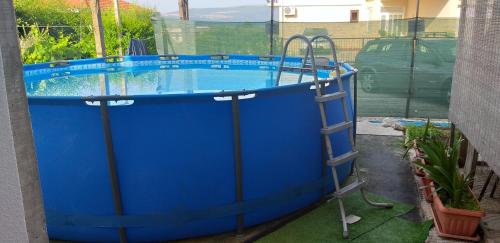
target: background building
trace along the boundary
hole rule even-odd
[[[389,21],[399,19],[414,18],[415,14],[416,0],[310,0],[306,1],[302,0],[275,0],[274,6],[278,8],[279,22],[347,22],[370,21]],[[420,17],[429,18],[458,18],[460,14],[460,0],[421,0],[420,7]]]
[[[402,36],[406,36],[412,24],[404,20],[415,18],[417,0],[312,0],[308,1],[300,0],[275,0],[274,4],[277,9],[277,21],[281,22],[280,34],[287,37],[292,33],[307,33],[306,28],[315,28],[326,29],[326,32],[336,38]],[[419,17],[423,19],[423,26],[422,33],[426,31],[427,35],[456,36],[458,28],[458,19],[460,15],[460,0],[421,0]]]

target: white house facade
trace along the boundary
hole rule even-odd
[[[274,0],[274,5],[277,9],[279,22],[347,22],[370,21],[390,21],[396,19],[413,18],[415,16],[417,0]],[[420,17],[435,18],[458,18],[460,13],[460,0],[420,0]],[[268,0],[269,6],[271,0]]]

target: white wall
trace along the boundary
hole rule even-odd
[[[359,5],[364,4],[366,0],[278,0],[275,4],[275,6],[281,6],[279,5],[288,6],[315,6],[336,5]]]
[[[325,0],[279,0],[274,4],[279,10],[279,20],[282,22],[349,22],[351,10],[359,10],[359,21],[381,20],[381,13],[384,8],[386,11],[392,9],[400,9],[403,14],[402,18],[410,18],[414,17],[416,0]],[[427,17],[454,18],[459,18],[459,8],[460,0],[421,0],[420,7],[420,17]],[[285,16],[282,10],[286,7],[295,8],[297,12],[296,16]]]
[[[350,22],[350,16],[351,10],[358,10],[359,12],[358,21],[364,21],[369,20],[369,11],[366,5],[366,0],[278,0],[275,4],[279,9],[279,19],[283,22]],[[297,16],[285,16],[282,11],[284,7],[297,8]]]

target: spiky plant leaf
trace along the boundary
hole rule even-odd
[[[460,138],[453,141],[450,147],[445,141],[435,139],[419,141],[419,146],[425,154],[426,163],[416,162],[416,166],[423,169],[428,174],[428,178],[433,180],[435,184],[436,190],[441,199],[446,205],[454,208],[458,208],[474,210],[478,210],[479,207],[470,192],[469,186],[471,185],[472,179],[471,177],[462,175],[459,170],[458,164],[460,145],[463,140]]]

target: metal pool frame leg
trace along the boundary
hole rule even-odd
[[[132,100],[132,98],[125,96],[108,96],[106,97],[88,97],[83,99],[84,101],[91,102],[99,102],[104,135],[109,172],[111,182],[115,214],[119,216],[123,214],[123,209],[119,181],[116,166],[116,160],[114,150],[108,106],[108,101],[128,100]],[[232,115],[233,121],[234,145],[235,176],[236,192],[236,202],[240,204],[243,200],[242,160],[241,151],[240,115],[239,110],[239,94],[233,94],[231,97]],[[237,216],[237,233],[242,235],[244,228],[244,214],[240,212]],[[118,230],[120,241],[122,243],[128,242],[126,234],[126,229],[121,226]]]
[[[116,161],[112,139],[111,127],[109,118],[108,101],[105,99],[103,99],[99,101],[100,103],[100,107],[103,129],[106,148],[106,152],[108,163],[109,174],[111,182],[113,198],[114,206],[116,215],[123,215],[123,210],[121,196],[119,181],[117,173],[116,165]],[[118,230],[120,241],[122,243],[128,242],[125,229],[124,227],[120,227]]]
[[[357,88],[358,82],[357,78],[358,74],[358,70],[356,69],[353,74],[353,91],[354,95],[353,104],[354,102],[353,109],[353,135],[354,145],[356,145],[357,124],[357,101],[358,95]]]
[[[231,98],[233,124],[234,148],[235,173],[235,180],[236,190],[236,201],[239,203],[243,201],[243,191],[242,168],[241,143],[240,123],[239,106],[239,99],[238,95],[232,95]],[[244,227],[244,215],[245,214],[241,213],[237,215],[237,234],[239,235],[243,233]]]

